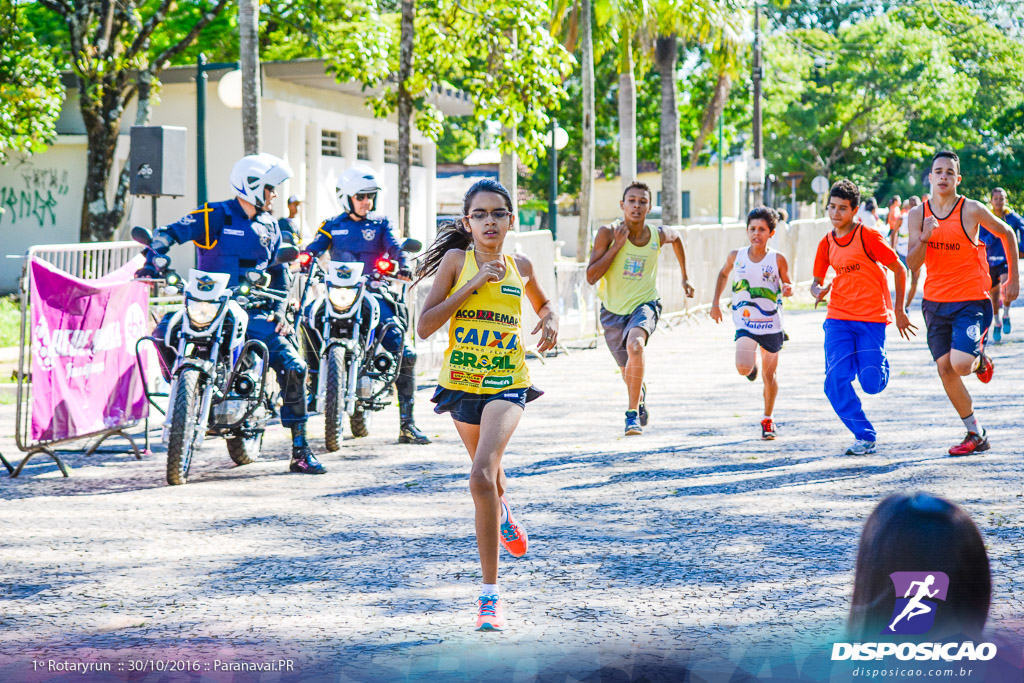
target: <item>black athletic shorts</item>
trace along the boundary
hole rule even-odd
[[[431,400],[435,404],[434,411],[439,414],[450,412],[454,420],[470,424],[480,425],[482,413],[486,404],[496,400],[512,402],[524,409],[527,403],[540,397],[544,392],[534,387],[504,390],[491,394],[476,394],[458,390],[448,389],[438,386]]]
[[[1008,274],[1008,263],[1001,263],[1003,264],[989,266],[989,272],[991,280],[991,288],[993,288],[1000,285],[1000,276],[1003,275]]]
[[[735,336],[734,341],[742,337],[747,337],[753,339],[763,348],[770,353],[776,353],[780,351],[785,340],[785,333],[783,332],[764,334],[757,334],[744,330],[737,330]]]

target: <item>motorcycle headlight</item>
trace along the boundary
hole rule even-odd
[[[347,311],[352,305],[356,299],[357,293],[356,289],[340,288],[330,288],[328,295],[331,304],[335,311],[341,313]]]
[[[186,303],[186,311],[192,326],[197,329],[201,329],[210,325],[217,316],[220,309],[220,304],[215,302],[200,301],[189,299]]]

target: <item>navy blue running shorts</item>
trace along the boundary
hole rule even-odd
[[[785,340],[785,333],[781,332],[765,334],[756,334],[744,329],[745,330],[737,330],[735,336],[735,341],[742,337],[747,337],[754,340],[769,353],[776,353],[780,351]]]
[[[438,386],[431,400],[435,404],[434,411],[439,414],[450,412],[454,420],[468,424],[479,425],[484,408],[490,401],[507,401],[515,404],[525,409],[527,403],[540,397],[544,392],[534,387],[504,390],[491,394],[476,394],[458,390],[448,389]]]
[[[938,302],[922,300],[922,308],[927,328],[927,340],[933,359],[937,360],[954,349],[976,356],[981,354],[984,334],[992,322],[993,314],[991,302],[987,299],[958,302]]]

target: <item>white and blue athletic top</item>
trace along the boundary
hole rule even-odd
[[[732,293],[731,306],[736,329],[759,335],[783,333],[781,302],[781,284],[776,250],[768,248],[765,257],[759,262],[751,261],[748,254],[749,246],[736,251],[732,276]]]

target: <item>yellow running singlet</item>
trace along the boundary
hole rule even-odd
[[[526,388],[531,385],[522,342],[521,318],[524,282],[515,264],[514,257],[504,255],[506,269],[504,278],[499,282],[488,283],[472,293],[456,312],[449,324],[449,341],[438,383],[445,388],[476,394],[493,394],[504,390]],[[448,296],[457,291],[473,278],[480,271],[473,250],[467,250],[463,267]]]

